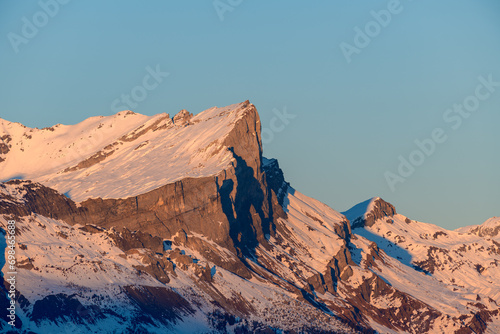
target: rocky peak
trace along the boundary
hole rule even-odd
[[[185,109],[174,118],[177,127],[181,121],[188,121],[193,125],[176,128],[157,126],[170,119],[167,114],[153,118],[118,138],[116,145],[111,145],[108,151],[113,152],[113,161],[107,159],[110,154],[100,154],[92,163],[100,165],[100,169],[86,174],[84,182],[74,187],[78,178],[72,170],[55,175],[68,183],[57,183],[55,189],[48,188],[46,182],[40,182],[37,187],[25,185],[21,187],[27,194],[19,197],[27,200],[27,204],[6,205],[0,212],[22,216],[26,216],[33,212],[56,219],[62,219],[70,224],[93,225],[106,229],[115,228],[142,232],[167,240],[173,239],[177,232],[183,230],[197,234],[234,253],[232,262],[225,259],[226,255],[211,255],[211,261],[245,277],[250,275],[244,265],[235,255],[252,255],[259,243],[266,243],[266,235],[273,235],[275,228],[273,220],[284,215],[281,205],[285,191],[284,178],[275,161],[267,176],[262,166],[262,149],[259,117],[255,107],[248,101],[241,103],[221,108],[211,108],[193,117]],[[129,175],[124,182],[115,171],[121,166],[126,166]],[[0,203],[12,201],[13,190],[6,191],[4,198],[0,196]],[[193,248],[206,250],[207,246],[199,241]],[[170,162],[169,174],[165,175],[163,162]],[[147,188],[143,187],[145,177],[153,183]],[[92,187],[91,179],[97,181],[100,187]],[[93,166],[81,164],[82,170]],[[189,242],[195,243],[196,238],[190,236]],[[272,180],[273,187],[268,186],[267,179]],[[71,198],[62,195],[63,191]]]
[[[456,230],[459,232],[473,234],[477,235],[481,237],[500,237],[500,217],[492,217],[484,222],[484,223],[480,225],[476,225],[464,228]]]
[[[115,113],[115,117],[122,116],[120,117],[125,117],[135,115],[136,115],[138,114],[130,110],[124,110],[122,111],[121,111],[116,114]]]
[[[373,226],[376,221],[385,217],[393,217],[396,213],[395,207],[391,204],[385,201],[379,197],[375,197],[368,200],[358,204],[346,211],[342,212],[351,223],[351,227],[354,228],[369,226],[367,227]]]
[[[173,120],[174,124],[179,125],[183,125],[188,124],[190,120],[193,116],[193,114],[184,109],[183,109],[173,117]]]

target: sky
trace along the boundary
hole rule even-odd
[[[231,0],[197,1],[64,0],[14,1],[0,0],[0,118],[38,128],[59,124],[75,124],[91,116],[113,114],[124,108],[148,115],[166,112],[173,116],[182,109],[197,113],[214,106],[223,106],[249,100],[257,107],[262,120],[265,157],[278,159],[287,179],[294,188],[342,212],[369,198],[378,196],[395,205],[398,212],[416,220],[432,223],[450,229],[481,223],[492,216],[500,216],[500,150],[500,1],[484,0],[297,1]]]

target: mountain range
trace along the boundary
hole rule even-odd
[[[0,296],[0,310],[9,308],[8,221],[15,220],[17,273],[15,327],[2,315],[0,326],[3,332],[22,333],[475,333],[500,333],[500,217],[453,231],[415,220],[398,213],[393,205],[378,197],[371,198],[342,213],[297,191],[286,180],[277,160],[264,158],[259,115],[254,105],[247,101],[221,108],[213,107],[195,115],[183,110],[172,117],[166,113],[148,117],[127,110],[105,117],[92,117],[76,125],[60,125],[38,129],[0,119],[0,233],[4,257],[0,259],[4,292]]]

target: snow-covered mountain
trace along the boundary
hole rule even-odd
[[[500,217],[492,217],[484,222],[483,224],[479,225],[474,225],[460,228],[455,230],[455,231],[463,233],[474,234],[484,237],[489,237],[497,239],[500,239]]]
[[[0,119],[0,210],[0,225],[5,233],[9,219],[17,220],[17,332],[52,333],[265,333],[500,333],[500,287],[499,278],[500,245],[497,233],[493,235],[499,218],[463,231],[448,231],[433,225],[417,222],[398,214],[393,206],[379,198],[373,198],[341,213],[297,191],[287,183],[277,161],[263,157],[258,113],[252,104],[247,101],[227,107],[209,109],[194,116],[183,110],[171,119],[167,113],[149,117],[126,111],[107,117],[94,117],[72,126],[57,125],[46,129],[32,129]],[[3,293],[0,298],[0,309],[7,308],[9,301]],[[4,289],[8,290],[7,266],[3,266]],[[12,329],[2,317],[1,329]],[[7,253],[7,240],[0,241]]]
[[[375,267],[374,272],[393,286],[408,292],[422,301],[450,316],[459,318],[468,313],[480,317],[485,331],[493,333],[500,332],[499,314],[500,294],[500,266],[500,244],[497,239],[474,232],[481,229],[471,229],[466,233],[447,230],[435,225],[415,221],[397,213],[393,206],[379,198],[374,198],[368,201],[369,210],[360,217],[351,216],[353,209],[344,213],[354,222],[365,222],[352,229],[353,233],[375,243],[386,255],[387,265]],[[363,217],[380,217],[373,222]],[[477,328],[473,328],[474,332],[482,332]],[[486,326],[487,319],[493,322]],[[484,228],[491,225],[489,220]]]

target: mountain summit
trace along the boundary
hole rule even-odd
[[[351,223],[352,228],[367,226],[372,226],[375,222],[375,221],[384,217],[392,217],[397,213],[393,205],[385,201],[379,197],[374,197],[366,201],[360,203],[354,206],[350,209],[344,212],[342,212]]]
[[[500,217],[492,217],[484,222],[483,224],[479,225],[474,225],[460,228],[455,231],[463,233],[475,234],[483,237],[487,237],[500,238]]]

